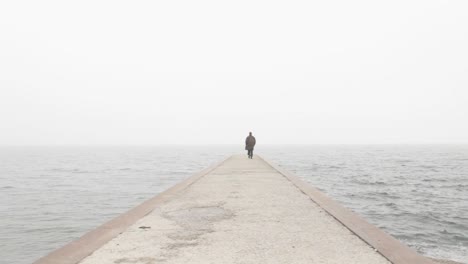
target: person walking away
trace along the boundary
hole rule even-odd
[[[252,134],[252,132],[249,132],[249,136],[246,138],[245,143],[246,147],[245,148],[248,152],[248,156],[251,160],[253,157],[253,153],[254,147],[256,143],[256,139],[255,138]]]

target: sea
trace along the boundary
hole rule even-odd
[[[215,145],[205,146],[164,145],[162,146],[16,146],[0,147],[0,264],[29,264],[50,252],[76,239],[91,230],[207,167],[233,154],[245,153],[242,145]],[[345,206],[423,255],[435,258],[468,263],[468,145],[258,145],[254,152],[294,173]]]

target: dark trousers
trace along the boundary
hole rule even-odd
[[[253,157],[253,148],[252,150],[248,150],[248,157],[251,158]]]

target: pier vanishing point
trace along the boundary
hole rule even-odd
[[[297,263],[320,264],[425,264],[434,263],[429,259],[420,255],[380,229],[370,224],[353,212],[345,208],[302,180],[274,164],[256,156],[252,160],[243,155],[235,155],[191,177],[65,246],[36,261],[35,264],[153,264],[160,263],[175,264],[202,263],[225,264],[234,263],[243,264],[276,263],[293,264]]]

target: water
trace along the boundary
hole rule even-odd
[[[241,151],[237,146],[156,146],[152,147],[0,147],[0,263],[10,264],[15,263],[26,264],[75,239],[92,229],[212,164],[234,153]],[[256,152],[288,169],[320,189],[344,205],[424,255],[468,263],[468,146],[259,146]]]

